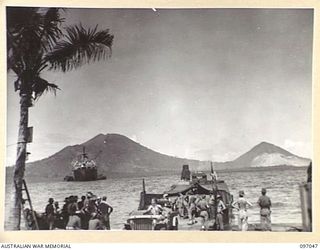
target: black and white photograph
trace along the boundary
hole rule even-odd
[[[274,232],[313,232],[312,175],[313,144],[312,135],[314,9],[310,8],[92,8],[7,6],[5,10],[6,19],[6,51],[7,77],[4,230],[106,230],[129,232],[133,230],[202,231],[219,231]]]

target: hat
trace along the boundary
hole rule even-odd
[[[245,194],[243,190],[240,190],[239,193],[239,195],[244,195]]]
[[[168,197],[168,194],[166,193],[162,196],[164,197]]]
[[[262,188],[261,191],[261,192],[266,193],[266,188]]]
[[[90,195],[90,197],[93,196],[93,193],[89,191],[90,192],[86,192],[88,193],[85,195],[89,197]]]

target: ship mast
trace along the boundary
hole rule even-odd
[[[83,160],[88,158],[86,153],[85,150],[85,146],[83,146],[83,150],[82,157]]]

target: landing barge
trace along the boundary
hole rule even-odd
[[[144,179],[140,196],[140,200],[138,209],[131,212],[124,226],[124,230],[173,230],[192,231],[205,230],[214,231],[219,230],[216,220],[217,211],[209,212],[209,217],[205,223],[205,229],[203,229],[204,220],[199,213],[195,215],[195,223],[189,224],[188,211],[185,211],[185,216],[181,216],[176,206],[176,202],[179,197],[197,197],[202,196],[210,197],[214,196],[216,202],[219,195],[227,208],[223,211],[223,231],[239,231],[232,205],[233,201],[233,197],[229,190],[227,183],[223,180],[219,180],[212,170],[209,176],[203,172],[195,172],[191,173],[189,178],[184,174],[180,175],[182,180],[162,193],[147,193]],[[272,224],[272,232],[283,232],[312,231],[311,226],[311,180],[307,184],[301,185],[300,189],[301,195],[301,205],[303,220],[303,225],[296,223],[282,223]],[[165,213],[159,215],[145,214],[151,203],[151,199],[156,199],[158,205],[164,207]],[[248,231],[262,231],[260,223],[250,223],[248,226]],[[169,199],[171,206],[165,206]],[[215,210],[218,203],[214,203],[213,206]],[[184,167],[183,172],[187,172],[187,167]]]
[[[185,216],[181,216],[177,210],[176,201],[181,197],[188,199],[199,197],[204,197],[208,198],[214,196],[216,201],[219,195],[226,207],[223,213],[223,218],[224,230],[232,230],[232,222],[233,214],[231,205],[234,197],[230,194],[227,184],[222,180],[215,180],[212,176],[210,181],[206,173],[200,172],[195,172],[190,174],[190,181],[182,181],[177,184],[171,186],[169,190],[162,193],[147,193],[145,187],[145,183],[143,179],[143,189],[140,195],[140,200],[138,209],[130,213],[124,229],[129,230],[203,230],[203,218],[197,213],[195,223],[190,224],[187,214],[188,212],[184,211]],[[163,214],[159,215],[146,214],[148,208],[151,204],[152,199],[157,199],[157,204],[163,207],[165,212]],[[206,230],[217,230],[216,218],[217,214],[216,211],[211,211],[210,215],[206,223]],[[168,207],[167,204],[169,200],[170,205]],[[217,207],[214,203],[212,207]]]

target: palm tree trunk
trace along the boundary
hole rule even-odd
[[[31,99],[30,95],[24,94],[20,94],[20,118],[18,139],[17,148],[17,155],[16,164],[14,170],[13,182],[14,187],[13,188],[14,192],[13,197],[13,209],[12,213],[13,219],[13,230],[20,230],[21,214],[22,190],[22,185],[24,177],[26,156],[27,150],[28,125],[28,112],[30,105]]]

